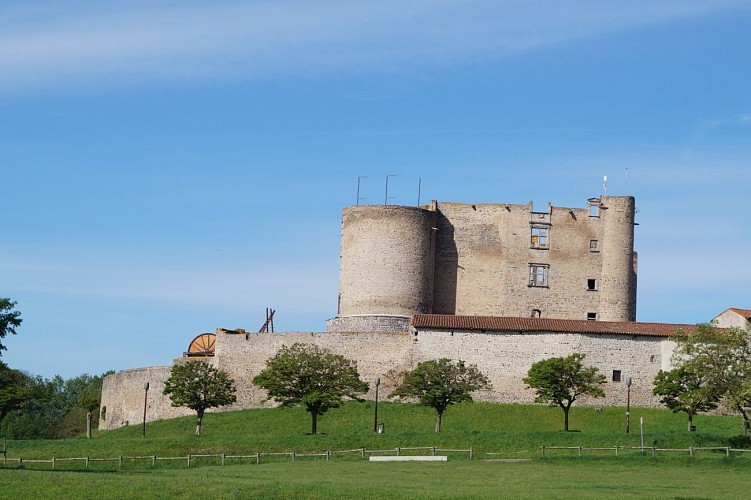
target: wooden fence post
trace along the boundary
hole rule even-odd
[[[542,456],[543,459],[545,456],[545,446],[543,446],[545,445],[541,446]]]
[[[56,458],[57,457],[53,456],[51,461],[52,463],[52,470],[55,470],[56,466]]]
[[[361,448],[361,459],[365,460],[364,459],[365,453],[365,448],[363,448],[365,447]]]
[[[188,468],[190,468],[191,462],[191,454],[188,454],[187,457],[187,464]]]
[[[85,469],[88,469],[89,467],[89,457],[87,457],[89,456],[85,457]]]
[[[472,460],[473,460],[474,453],[473,451],[473,447],[470,447],[469,454],[469,459]]]
[[[156,463],[157,457],[158,456],[154,455],[152,457],[152,467],[155,467]]]
[[[122,455],[119,455],[118,462],[118,469],[121,469],[122,465],[122,459],[123,459]]]
[[[223,452],[221,459],[221,465],[224,466],[225,464],[225,458],[226,454],[224,453]]]

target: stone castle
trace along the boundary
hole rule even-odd
[[[521,382],[533,361],[580,352],[586,355],[585,362],[596,366],[607,376],[606,397],[595,404],[625,404],[625,380],[632,379],[631,398],[634,405],[657,406],[660,401],[651,394],[651,383],[659,369],[669,369],[673,344],[667,337],[678,329],[691,330],[693,325],[636,323],[636,254],[634,250],[634,197],[604,196],[589,199],[585,208],[548,207],[537,212],[532,205],[439,203],[434,201],[427,206],[359,205],[343,209],[338,310],[336,317],[327,321],[325,332],[279,332],[251,333],[241,329],[217,329],[216,334],[201,334],[202,341],[210,337],[213,345],[193,353],[229,373],[237,382],[238,402],[219,411],[269,406],[264,393],[250,382],[281,346],[301,342],[313,343],[356,360],[363,380],[381,379],[384,392],[392,390],[396,382],[386,375],[410,370],[420,361],[444,357],[475,363],[491,380],[494,389],[476,395],[479,400],[502,402],[531,402],[535,395]],[[104,379],[100,428],[109,429],[141,421],[145,397],[148,421],[193,413],[189,409],[172,407],[162,390],[171,365],[120,371]],[[151,389],[144,395],[144,383],[149,381]]]

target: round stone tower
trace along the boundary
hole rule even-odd
[[[357,205],[343,209],[341,245],[338,317],[329,321],[327,329],[336,331],[403,330],[407,328],[409,317],[416,313],[432,313],[436,215],[435,206],[424,208],[389,205]]]
[[[599,290],[600,298],[599,320],[604,321],[636,321],[636,256],[633,250],[634,242],[634,225],[635,203],[634,198],[630,196],[601,196],[599,215],[603,223],[602,274]]]

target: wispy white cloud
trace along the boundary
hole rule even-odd
[[[461,59],[509,54],[577,39],[678,20],[737,5],[736,1],[684,1],[611,3],[583,0],[575,2],[539,1],[460,1],[456,0],[410,1],[317,1],[279,0],[247,3],[227,1],[207,6],[203,3],[141,2],[103,6],[96,2],[77,2],[70,8],[55,3],[0,8],[0,88],[8,89],[64,82],[136,81],[147,79],[208,79],[217,77],[249,79],[293,73],[348,68],[386,68],[408,64],[451,64]]]

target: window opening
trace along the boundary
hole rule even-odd
[[[597,320],[597,313],[595,312],[587,312],[587,320],[593,321]]]
[[[589,251],[592,252],[598,252],[599,250],[599,241],[595,239],[591,239],[589,243]]]
[[[549,249],[549,228],[542,226],[532,226],[531,231],[531,247],[539,249]]]
[[[540,318],[541,316],[541,310],[539,309],[533,309],[531,313],[531,317],[534,318]]]
[[[545,264],[529,264],[529,286],[542,287],[548,287],[548,275],[549,265]]]
[[[612,381],[615,382],[621,382],[622,374],[621,370],[613,370],[612,375]]]
[[[597,286],[596,279],[592,278],[588,278],[590,279],[587,279],[587,289],[590,291],[595,291],[597,290]]]

